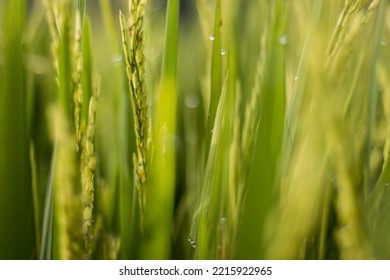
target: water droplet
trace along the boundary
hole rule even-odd
[[[212,33],[209,38],[212,42],[213,41],[215,40],[215,37]]]
[[[212,128],[211,133],[214,133],[214,129],[213,130]]]
[[[191,244],[189,245],[193,248],[196,248],[196,242],[190,235],[187,239],[187,241]]]
[[[198,107],[199,103],[200,103],[199,96],[194,94],[191,94],[187,96],[185,100],[185,103],[187,107],[193,109],[197,107]]]
[[[227,52],[223,49],[221,49],[221,55],[225,55],[226,53]]]
[[[383,39],[382,38],[381,42],[380,42],[382,46],[386,46],[388,44],[387,40]]]
[[[295,76],[294,79],[296,82],[298,80],[298,76]]]
[[[288,43],[288,39],[287,35],[282,35],[281,37],[280,35],[279,41],[281,45],[286,45]]]

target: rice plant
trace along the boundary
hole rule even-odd
[[[326,1],[322,0],[261,0],[249,1],[227,0],[114,0],[2,0],[0,7],[0,259],[390,259],[389,221],[390,215],[388,187],[390,183],[389,145],[390,95],[390,3],[385,0]]]

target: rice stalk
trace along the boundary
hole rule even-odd
[[[74,113],[72,112],[73,96],[73,64],[71,58],[75,49],[75,45],[73,43],[74,36],[73,19],[73,9],[70,0],[54,1],[50,0],[46,0],[47,15],[52,37],[52,52],[54,64],[57,74],[57,81],[59,89],[58,94],[58,99],[68,119],[73,121],[74,117]]]
[[[60,259],[84,259],[84,248],[82,241],[84,240],[82,232],[82,212],[81,195],[79,187],[78,166],[77,161],[78,161],[74,135],[73,136],[71,126],[64,113],[60,107],[54,107],[49,111],[52,129],[52,137],[57,146],[57,151],[54,178],[54,220],[55,250],[54,257]]]
[[[63,0],[59,1],[45,0],[47,12],[47,17],[52,38],[52,52],[54,65],[58,75],[57,80],[59,87],[59,100],[70,120],[73,120],[78,149],[80,151],[82,134],[81,127],[81,116],[83,97],[81,82],[83,66],[83,59],[81,49],[81,41],[83,17],[84,10],[76,4],[76,7],[72,6],[73,0]]]
[[[73,113],[74,125],[78,151],[81,151],[82,139],[82,133],[83,135],[82,126],[82,118],[83,96],[82,86],[81,84],[83,65],[83,57],[81,52],[82,20],[80,15],[77,11],[76,16],[74,31],[75,36],[74,41],[73,51],[74,67],[75,68],[72,75],[73,79]]]
[[[74,126],[68,128],[69,138],[73,135],[79,157],[77,160],[69,160],[69,164],[73,164],[72,168],[76,167],[77,174],[70,173],[58,176],[70,177],[71,183],[66,184],[56,183],[57,188],[68,188],[68,190],[62,190],[67,197],[77,197],[84,205],[84,211],[79,218],[83,221],[83,228],[79,227],[85,239],[85,251],[83,257],[89,258],[91,254],[91,246],[92,235],[91,231],[93,199],[93,144],[94,130],[88,122],[93,121],[96,108],[91,111],[92,115],[88,120],[83,108],[83,83],[88,82],[88,77],[83,76],[83,59],[81,38],[83,31],[84,2],[66,0],[55,2],[46,0],[47,14],[52,36],[52,48],[55,65],[57,72],[59,95],[59,103],[66,118],[65,122],[72,122]],[[80,246],[76,240],[71,240],[78,238],[79,228],[76,235],[70,235],[69,240],[60,234],[57,241],[58,250],[57,254],[59,258],[78,258],[81,248],[70,248]],[[60,203],[58,207],[62,210],[56,213],[60,219],[67,220],[60,224],[69,231],[67,223],[77,218],[61,200],[55,199],[55,203]],[[59,143],[55,142],[58,147],[58,154],[61,158],[62,144],[67,146],[68,136],[64,136],[64,139],[53,137],[54,141],[63,141]],[[76,211],[80,211],[76,202],[74,202]],[[86,53],[91,51],[83,47]],[[75,229],[79,223],[74,222]],[[84,38],[87,42],[90,38]],[[80,198],[81,188],[83,191]]]
[[[127,66],[126,70],[129,83],[131,104],[132,104],[134,123],[134,128],[136,136],[136,140],[137,152],[133,154],[133,160],[136,182],[135,182],[139,195],[138,199],[140,210],[141,231],[143,227],[144,211],[146,201],[145,194],[145,187],[147,183],[147,175],[151,162],[151,122],[149,116],[147,101],[147,94],[145,74],[144,36],[144,19],[146,0],[130,0],[129,7],[130,16],[127,25],[124,14],[120,13],[120,20],[122,31],[122,35],[123,49]]]
[[[93,230],[92,226],[93,220],[94,194],[94,176],[96,165],[95,144],[94,146],[95,138],[96,115],[100,85],[100,80],[96,78],[95,84],[94,93],[89,102],[88,119],[83,144],[83,151],[81,157],[81,172],[82,194],[82,198],[84,206],[83,219],[83,232],[85,239],[86,256],[90,257],[92,253]]]
[[[339,60],[348,55],[348,52],[342,50],[347,50],[346,46],[354,41],[358,35],[358,31],[365,18],[379,2],[378,0],[365,0],[351,1],[349,0],[345,2],[343,10],[340,15],[335,29],[327,52],[326,63],[326,68],[340,67]],[[367,8],[369,4],[371,4],[368,9]],[[337,58],[338,55],[341,58]]]

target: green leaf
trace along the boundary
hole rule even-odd
[[[280,185],[279,168],[284,129],[285,105],[285,84],[284,47],[283,42],[286,38],[284,32],[284,24],[286,16],[284,9],[285,4],[283,0],[277,0],[273,6],[273,22],[271,26],[266,63],[264,82],[261,88],[260,102],[261,106],[259,123],[254,154],[255,156],[253,164],[250,171],[250,175],[247,187],[242,219],[242,230],[239,237],[238,254],[238,258],[253,259],[264,258],[265,248],[263,243],[265,232],[265,223],[267,216],[275,203],[276,187]]]
[[[145,225],[145,235],[144,252],[143,257],[149,259],[166,259],[170,257],[171,251],[171,241],[172,220],[175,186],[176,167],[175,152],[176,148],[177,102],[178,97],[177,86],[177,67],[178,43],[179,0],[169,0],[167,10],[162,71],[158,101],[155,116],[153,132],[153,141],[155,149],[153,167],[151,173],[153,178],[151,184],[146,192]]]
[[[211,63],[211,73],[210,102],[210,106],[208,112],[207,122],[206,139],[206,159],[210,147],[214,122],[218,104],[221,93],[222,87],[222,53],[221,55],[222,47],[222,43],[221,28],[222,24],[221,5],[221,0],[217,0],[215,10],[214,32],[215,33],[211,35],[213,39],[213,45]]]
[[[218,228],[222,219],[224,219],[223,214],[227,184],[227,179],[229,148],[230,140],[229,135],[230,131],[226,117],[233,112],[226,111],[227,89],[227,80],[222,91],[216,114],[210,146],[210,150],[205,167],[204,175],[199,198],[197,202],[192,220],[190,241],[196,242],[190,245],[196,246],[195,254],[195,258],[204,259],[217,259],[219,255],[218,250],[219,243],[218,238],[219,233]]]
[[[0,234],[0,259],[29,259],[34,257],[35,240],[32,189],[31,182],[31,174],[29,160],[29,130],[27,122],[26,85],[24,63],[24,50],[22,44],[25,16],[25,0],[10,0],[5,3],[4,15],[1,19],[2,47],[0,51],[3,58],[0,89],[0,219],[1,223]]]
[[[89,107],[88,104],[93,92],[93,83],[92,85],[93,77],[92,49],[91,46],[91,38],[90,21],[88,17],[84,17],[84,22],[82,32],[82,52],[83,62],[82,79],[81,84],[82,82],[83,101],[82,112],[82,120],[86,125],[88,121],[88,111]]]

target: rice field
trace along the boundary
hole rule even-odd
[[[385,0],[209,0],[0,0],[0,259],[305,259],[390,259],[390,254],[390,87],[390,2]]]

